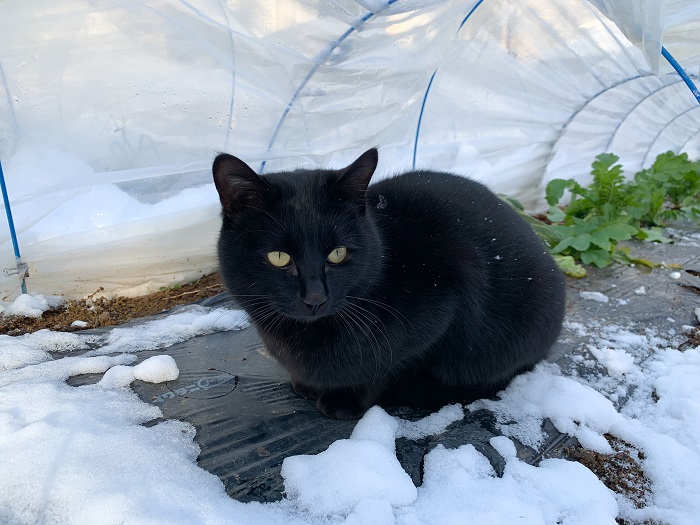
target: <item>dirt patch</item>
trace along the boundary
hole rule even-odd
[[[629,444],[607,433],[606,438],[614,450],[613,454],[603,454],[580,448],[567,448],[564,452],[568,457],[581,463],[594,473],[607,487],[616,493],[624,495],[638,508],[643,508],[646,504],[646,499],[651,491],[650,483],[639,462],[644,459],[644,454]],[[618,518],[617,522],[622,525],[627,523]]]
[[[83,329],[119,325],[132,319],[152,315],[182,304],[188,304],[223,292],[224,288],[220,281],[219,274],[212,274],[192,283],[177,287],[171,287],[149,295],[131,298],[123,297],[74,300],[69,301],[57,308],[46,311],[40,318],[33,318],[13,316],[0,318],[0,334],[20,335],[47,328],[56,331],[71,332]],[[88,323],[84,326],[71,326],[76,320]]]
[[[690,330],[687,334],[687,340],[682,343],[679,347],[679,350],[684,351],[690,348],[700,347],[700,326],[696,326]]]

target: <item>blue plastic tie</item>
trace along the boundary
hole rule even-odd
[[[20,265],[22,262],[14,223],[11,210],[10,203],[6,186],[4,174],[2,168],[2,164],[0,161],[0,188],[1,190],[9,227],[11,239],[13,246],[17,266],[22,272]],[[24,275],[21,282],[21,289],[23,294],[27,293],[26,285]]]
[[[687,73],[663,45],[661,51],[663,57],[667,60],[676,71],[686,84],[698,102],[700,104],[700,92],[693,82],[690,77]]]

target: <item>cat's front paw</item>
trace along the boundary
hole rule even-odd
[[[317,410],[327,417],[335,419],[344,420],[358,419],[362,417],[368,408],[357,395],[334,392],[325,392],[319,396],[316,402],[316,406]]]

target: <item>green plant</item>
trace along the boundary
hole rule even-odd
[[[643,225],[660,225],[669,220],[678,220],[697,221],[700,217],[700,161],[691,162],[685,153],[677,155],[670,151],[659,155],[651,167],[636,174],[633,181],[628,184],[627,202],[630,206],[630,213]]]
[[[659,227],[669,220],[682,220],[697,221],[700,216],[700,162],[691,162],[685,153],[678,155],[670,151],[658,156],[651,167],[636,174],[632,180],[626,181],[618,157],[609,153],[598,155],[592,166],[593,183],[585,188],[573,179],[554,179],[546,187],[546,199],[550,206],[547,217],[552,224],[547,228],[561,239],[551,246],[551,253],[571,257],[576,261],[603,267],[614,261],[626,264],[637,263],[649,266],[656,266],[650,261],[633,257],[628,249],[618,248],[618,242],[634,238],[658,242],[668,242]],[[569,204],[565,207],[558,206],[566,190],[572,195]]]

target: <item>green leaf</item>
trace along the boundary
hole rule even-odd
[[[572,219],[573,224],[570,227],[573,234],[577,236],[592,232],[598,228],[598,222],[597,218],[593,217],[586,220],[574,217]]]
[[[563,239],[569,237],[573,235],[573,226],[569,225],[563,225],[551,225],[550,227],[560,235]]]
[[[627,265],[641,265],[650,268],[655,268],[663,265],[656,263],[648,259],[643,258],[639,258],[631,255],[629,248],[620,248],[615,250],[612,254],[612,259],[616,262]]]
[[[553,179],[547,184],[546,191],[546,200],[550,206],[555,206],[563,196],[565,190],[571,187],[576,182],[572,179]]]
[[[677,154],[671,151],[664,152],[665,153],[658,155],[653,164],[652,167],[653,172],[675,178],[678,178],[678,174],[688,171],[693,169],[693,163],[689,161],[686,153]]]
[[[520,211],[524,211],[524,208],[520,201],[513,197],[503,194],[498,193],[498,197],[508,203],[516,209]]]
[[[619,169],[620,172],[622,167],[618,164],[617,166],[613,166],[620,158],[614,154],[610,153],[603,153],[598,155],[592,165],[593,172],[607,172],[611,167]]]
[[[552,226],[534,218],[523,211],[522,206],[516,199],[512,199],[504,195],[499,195],[501,199],[513,206],[517,213],[522,218],[532,227],[535,232],[545,243],[549,247],[555,246],[565,237],[561,233]],[[522,208],[517,208],[519,204]]]
[[[557,244],[550,250],[552,254],[558,254],[571,247],[572,243],[576,241],[576,237],[567,237]]]
[[[640,230],[644,235],[643,239],[647,242],[657,242],[666,244],[674,242],[671,239],[663,235],[663,229],[656,227],[650,228],[641,228]]]
[[[557,244],[564,238],[561,234],[550,225],[544,223],[535,219],[532,219],[536,222],[530,224],[535,232],[545,243],[549,247],[555,246]]]
[[[691,162],[685,153],[677,154],[670,151],[658,156],[651,167],[638,172],[629,180],[625,180],[619,158],[610,152],[598,155],[592,165],[593,182],[585,188],[572,179],[553,179],[546,187],[546,199],[550,206],[546,216],[553,224],[540,223],[530,216],[527,220],[545,241],[561,266],[568,264],[577,265],[577,261],[603,267],[615,262],[653,267],[658,264],[646,259],[632,257],[628,248],[618,247],[618,242],[636,237],[651,242],[669,242],[659,227],[669,220],[700,221],[700,160]],[[568,206],[561,208],[557,205],[567,190],[572,194]]]
[[[612,244],[609,237],[604,232],[596,231],[590,234],[591,239],[591,243],[595,245],[604,250],[609,251],[612,249]]]
[[[546,216],[551,222],[556,223],[564,221],[566,217],[565,212],[556,206],[550,206]]]
[[[609,265],[611,261],[611,254],[607,251],[599,249],[595,249],[593,250],[589,250],[581,254],[581,261],[585,264],[593,264],[601,268],[605,267]]]
[[[613,239],[617,241],[629,239],[639,231],[636,227],[620,222],[612,222],[614,223],[609,223],[603,226],[598,230],[600,234],[607,235],[609,239]]]
[[[587,273],[584,267],[576,262],[573,256],[556,255],[552,255],[559,268],[567,275],[577,278],[581,278],[586,277]]]
[[[573,248],[579,251],[584,252],[589,249],[591,242],[591,234],[585,233],[581,235],[574,238],[570,245]]]

